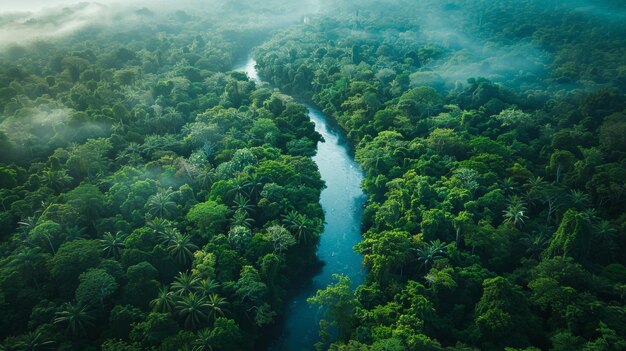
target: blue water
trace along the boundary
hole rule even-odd
[[[346,138],[341,130],[328,122],[323,113],[310,105],[305,104],[309,111],[309,116],[314,123],[316,131],[322,135],[324,141],[317,144],[317,154],[313,158],[327,187],[322,191],[320,202],[325,214],[326,227],[322,233],[317,255],[325,264],[320,273],[300,287],[297,293],[289,303],[282,335],[270,348],[270,350],[289,351],[314,350],[314,345],[319,339],[319,321],[322,315],[317,306],[306,303],[306,299],[315,295],[316,291],[324,288],[333,282],[332,275],[337,273],[349,276],[355,288],[365,280],[365,271],[362,266],[363,257],[353,251],[353,246],[362,240],[360,227],[363,205],[366,198],[360,186],[363,176],[361,168],[353,159]],[[250,78],[262,84],[255,67],[255,60],[249,59],[247,63],[238,69],[247,73]]]

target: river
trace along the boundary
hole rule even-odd
[[[354,161],[351,150],[343,131],[328,120],[322,112],[310,105],[304,104],[309,112],[309,116],[314,123],[316,131],[322,135],[324,141],[317,144],[317,153],[313,158],[319,169],[322,178],[326,183],[326,188],[322,191],[320,202],[325,214],[326,223],[318,249],[318,257],[325,263],[320,272],[309,281],[300,286],[295,296],[289,301],[281,336],[269,349],[276,351],[289,351],[314,350],[314,345],[319,339],[318,333],[321,314],[318,307],[307,303],[306,299],[314,295],[317,290],[324,288],[333,282],[332,275],[337,273],[347,275],[352,281],[354,288],[365,280],[365,271],[362,267],[362,256],[353,251],[353,246],[361,241],[361,221],[363,206],[366,198],[360,186],[363,176],[360,166]],[[261,84],[254,59],[250,58],[246,64],[235,70],[246,72],[249,78]]]

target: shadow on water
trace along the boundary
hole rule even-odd
[[[321,194],[320,202],[325,214],[326,225],[321,237],[317,253],[319,258],[324,264],[318,272],[310,279],[293,283],[299,285],[288,302],[280,331],[281,335],[268,347],[271,351],[290,351],[313,350],[315,343],[319,341],[319,321],[322,315],[317,307],[307,303],[307,298],[314,296],[316,292],[334,282],[332,278],[333,274],[343,274],[351,278],[354,288],[365,280],[365,271],[362,267],[362,256],[354,252],[353,248],[361,239],[361,219],[366,198],[360,186],[363,179],[363,173],[360,167],[354,160],[354,154],[346,136],[332,118],[327,118],[323,112],[307,103],[303,103],[309,111],[309,116],[314,123],[316,131],[322,135],[324,141],[317,144],[317,153],[313,158],[319,169],[322,178],[326,183],[326,187]],[[255,61],[250,58],[234,70],[246,72],[250,78],[262,84],[255,66]]]

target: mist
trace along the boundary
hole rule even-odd
[[[88,27],[104,27],[122,30],[129,30],[134,26],[143,24],[142,17],[137,11],[144,9],[165,16],[177,11],[186,11],[188,15],[201,17],[208,22],[212,19],[218,20],[228,17],[240,27],[263,28],[274,28],[300,21],[305,14],[318,13],[324,8],[319,0],[311,0],[294,3],[278,1],[233,1],[225,2],[214,0],[185,0],[172,2],[168,1],[131,0],[127,1],[111,0],[85,1],[57,0],[48,1],[38,0],[0,4],[0,48],[9,44],[24,45],[34,41],[58,38],[73,34]]]
[[[518,85],[518,82],[510,81],[511,77],[521,77],[525,80],[534,80],[547,72],[547,66],[550,61],[549,55],[527,39],[510,42],[499,42],[483,34],[468,30],[474,26],[482,27],[480,8],[464,8],[462,2],[443,4],[437,2],[423,1],[418,11],[424,15],[419,17],[420,37],[423,44],[437,45],[443,49],[445,53],[441,59],[427,63],[417,72],[411,76],[413,85],[434,85],[443,84],[451,86],[464,83],[469,77],[482,77],[498,82],[506,82],[510,85]]]

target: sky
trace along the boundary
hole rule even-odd
[[[49,7],[55,7],[68,4],[76,3],[81,2],[76,0],[0,0],[0,12],[27,11],[37,11]],[[99,0],[96,2],[105,3],[119,2],[119,0]],[[123,3],[127,3],[133,0],[127,0]]]

